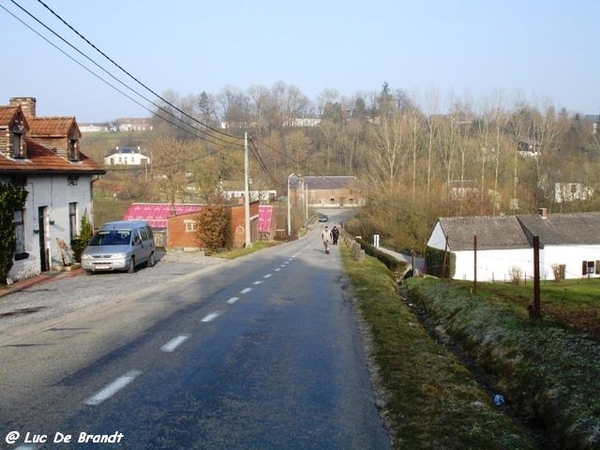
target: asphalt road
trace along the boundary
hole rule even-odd
[[[0,333],[0,445],[19,450],[36,448],[221,449],[390,449],[389,439],[377,409],[353,304],[347,293],[338,250],[334,247],[330,255],[324,255],[318,228],[302,239],[226,263],[199,268],[184,265],[167,277],[163,275],[175,266],[166,261],[132,275],[122,274],[75,277],[54,282],[46,291],[19,292],[22,303],[55,305],[77,299],[67,314],[49,313],[44,320],[25,317],[16,317],[28,331],[19,333],[13,321],[10,333]]]

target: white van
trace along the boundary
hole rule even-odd
[[[114,271],[125,270],[132,274],[138,265],[145,264],[148,268],[155,265],[155,244],[153,232],[149,225],[144,221],[115,221],[104,224],[92,238],[83,252],[81,258],[82,268],[89,273],[101,271]]]

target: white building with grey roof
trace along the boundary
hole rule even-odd
[[[455,268],[452,279],[474,280],[476,275],[478,281],[510,281],[515,271],[520,270],[524,277],[531,278],[533,274],[533,237],[538,235],[539,241],[540,278],[545,279],[554,279],[556,271],[564,278],[600,277],[600,212],[592,212],[561,214],[549,214],[546,209],[541,209],[539,214],[507,216],[450,217],[437,219],[426,246],[436,249],[453,253],[455,257]]]

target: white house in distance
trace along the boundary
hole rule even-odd
[[[121,147],[123,148],[116,147],[115,152],[109,155],[104,158],[104,164],[108,166],[111,165],[145,165],[150,164],[150,158],[142,154],[139,146],[137,147]]]
[[[79,235],[81,218],[86,214],[93,225],[93,182],[106,172],[100,165],[90,159],[79,150],[80,131],[74,117],[36,117],[36,99],[31,97],[16,97],[10,99],[10,106],[0,106],[0,183],[12,183],[23,187],[28,193],[24,209],[14,212],[17,242],[15,259],[9,275],[12,280],[28,278],[70,262],[68,248],[72,240]]]
[[[540,279],[554,279],[556,270],[566,279],[600,276],[600,213],[594,212],[559,214],[550,214],[543,207],[538,214],[510,216],[454,217],[438,219],[428,240],[428,247],[451,252],[455,255],[455,268],[453,279],[474,280],[476,266],[478,281],[510,281],[515,269],[520,270],[524,277],[531,278],[534,272],[533,259],[533,237],[538,235],[540,248],[539,255]],[[477,235],[477,252],[475,252],[474,239]]]

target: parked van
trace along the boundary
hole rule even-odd
[[[114,271],[125,270],[132,274],[138,265],[145,264],[148,268],[155,265],[155,244],[153,232],[149,225],[144,221],[115,221],[104,224],[92,238],[83,252],[81,258],[82,268],[89,273],[101,271]]]

